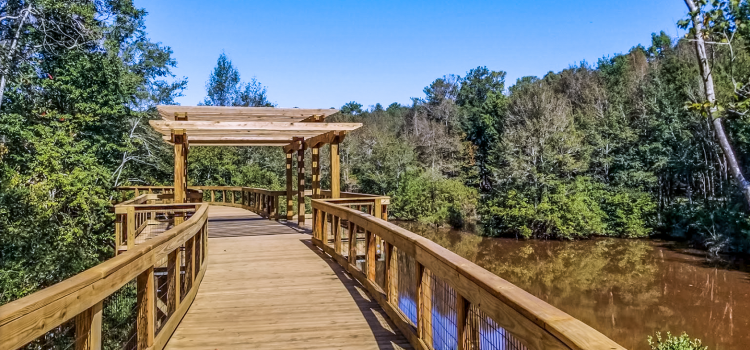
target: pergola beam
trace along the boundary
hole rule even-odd
[[[231,131],[293,131],[297,132],[312,131],[322,132],[339,130],[350,131],[361,127],[362,123],[319,123],[297,122],[235,122],[201,121],[178,121],[152,120],[148,122],[157,130],[169,130],[177,128],[183,129],[189,132],[195,132],[220,131],[224,132]]]
[[[342,142],[346,134],[346,131],[340,131],[331,131],[305,140],[305,143],[308,148],[320,147],[325,144],[338,143]]]
[[[190,120],[197,121],[205,120],[222,121],[231,121],[231,119],[252,120],[256,119],[260,120],[293,121],[301,121],[308,118],[320,117],[324,118],[338,112],[338,109],[315,109],[293,108],[259,107],[236,107],[214,106],[185,106],[161,105],[156,108],[163,120],[173,120],[175,113],[186,113],[190,115]]]

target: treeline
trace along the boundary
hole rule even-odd
[[[392,216],[405,219],[416,219],[459,226],[475,218],[481,222],[484,234],[526,237],[576,238],[597,235],[640,237],[661,233],[688,238],[716,251],[727,249],[748,250],[748,221],[742,197],[729,171],[710,120],[692,106],[705,100],[694,44],[685,38],[674,42],[663,32],[653,35],[650,47],[636,46],[627,53],[601,58],[595,66],[584,62],[557,73],[551,72],[542,77],[523,77],[506,89],[505,72],[479,67],[462,76],[442,76],[424,89],[425,97],[414,99],[411,107],[393,104],[385,108],[378,104],[366,110],[354,102],[345,105],[336,120],[364,122],[365,128],[349,137],[343,152],[343,182],[347,190],[393,195]],[[709,46],[719,104],[740,107],[737,89],[750,75],[747,47],[739,32],[731,44]],[[730,139],[743,164],[750,164],[750,125],[742,109],[724,112]]]

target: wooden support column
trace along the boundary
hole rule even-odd
[[[103,302],[101,301],[75,317],[75,338],[76,336],[75,347],[76,350],[102,350],[102,310]]]
[[[305,149],[303,139],[299,138],[301,145],[297,153],[297,163],[298,173],[297,177],[298,181],[298,224],[301,228],[305,223],[305,214],[306,210],[305,201],[305,177],[304,172],[305,168],[304,155]]]
[[[186,152],[187,136],[184,130],[172,130],[172,140],[174,144],[174,200],[173,198],[174,203],[185,203],[186,189],[186,178],[185,174],[186,166]]]
[[[143,350],[147,349],[154,345],[155,323],[155,301],[154,270],[152,266],[137,277],[137,305],[138,309],[137,324],[137,350]]]
[[[331,184],[331,198],[340,198],[340,165],[339,148],[338,139],[337,142],[330,144],[330,162]]]
[[[311,149],[312,153],[312,166],[311,170],[312,188],[312,199],[319,199],[321,194],[320,183],[320,166],[319,147],[314,147]]]
[[[286,190],[287,212],[286,217],[287,221],[293,220],[294,210],[293,206],[293,202],[292,169],[293,163],[292,152],[286,154]]]

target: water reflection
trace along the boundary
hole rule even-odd
[[[744,331],[750,322],[750,306],[748,276],[746,272],[708,266],[701,256],[670,248],[668,244],[644,240],[602,239],[573,242],[545,241],[519,241],[512,239],[485,238],[456,231],[432,228],[410,223],[396,223],[414,232],[424,236],[500,276],[595,328],[628,349],[649,349],[645,338],[656,331],[679,333],[686,331],[693,337],[701,338],[711,349],[739,349],[750,348],[750,332]]]

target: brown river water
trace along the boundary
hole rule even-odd
[[[750,274],[744,265],[710,263],[701,251],[677,248],[671,242],[606,238],[571,242],[534,240],[525,241],[506,238],[489,238],[455,230],[437,229],[424,225],[405,222],[395,223],[429,239],[507,280],[598,330],[628,349],[637,350],[648,350],[647,337],[658,331],[676,334],[686,332],[693,338],[699,338],[711,350],[750,349]]]

